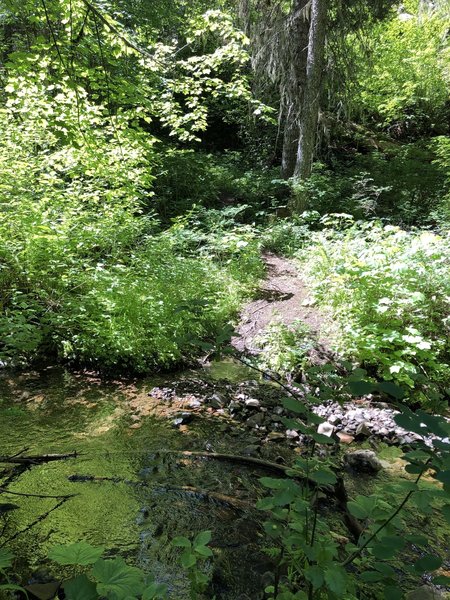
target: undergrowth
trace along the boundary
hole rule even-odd
[[[344,355],[355,359],[378,376],[413,390],[412,399],[435,408],[449,395],[448,384],[450,373],[449,321],[450,271],[448,260],[450,241],[447,236],[425,231],[405,231],[395,226],[383,226],[380,222],[355,223],[344,230],[326,228],[311,235],[311,243],[298,253],[302,270],[312,285],[316,303],[332,308],[339,329],[338,349]]]

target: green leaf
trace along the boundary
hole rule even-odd
[[[83,541],[68,545],[59,545],[54,547],[50,550],[48,555],[50,559],[61,565],[77,565],[84,566],[96,563],[105,550],[101,547],[95,547]]]
[[[291,482],[290,480],[286,479],[281,479],[265,477],[263,477],[259,479],[259,480],[262,485],[270,489],[284,489],[288,487]]]
[[[389,381],[385,381],[378,383],[378,389],[383,392],[397,399],[402,399],[405,395],[405,391],[400,387]]]
[[[213,556],[213,552],[212,551],[209,547],[200,545],[198,546],[194,546],[194,549],[196,553],[200,555],[205,557],[209,557]]]
[[[450,485],[450,470],[444,470],[446,471],[441,471],[436,475],[436,479],[443,483],[447,485]]]
[[[189,551],[186,551],[181,555],[180,560],[183,567],[183,568],[188,569],[196,565],[197,559],[195,555],[195,554]]]
[[[195,546],[203,546],[207,544],[211,541],[212,536],[212,532],[210,531],[201,531],[195,538],[193,542],[194,547]]]
[[[399,588],[395,586],[386,586],[384,589],[384,600],[402,600],[404,596],[403,591]]]
[[[334,565],[326,570],[324,575],[327,588],[339,597],[342,597],[346,590],[348,578],[347,572],[343,568],[338,565]]]
[[[282,399],[283,407],[288,410],[297,414],[304,414],[307,410],[306,406],[298,400],[292,397],[288,397]]]
[[[124,600],[131,596],[137,596],[141,594],[144,586],[143,575],[140,569],[127,565],[122,558],[118,558],[111,560],[106,560],[100,559],[94,566],[92,570],[92,575],[98,583],[97,590],[101,596],[114,596],[115,600]]]
[[[421,420],[418,418],[410,411],[407,414],[405,408],[405,412],[395,415],[394,418],[395,423],[406,430],[416,433],[420,435],[426,435],[427,432],[425,428],[421,426]]]
[[[317,565],[313,565],[305,568],[304,573],[306,579],[311,582],[314,589],[318,589],[323,585],[324,581],[324,575],[323,568]]]
[[[176,547],[180,547],[189,548],[191,547],[191,543],[189,539],[183,536],[175,537],[172,541],[172,545]]]
[[[366,572],[362,572],[359,576],[363,581],[373,583],[381,581],[386,578],[384,574],[377,571],[364,571]]]
[[[372,552],[375,557],[379,559],[388,559],[393,558],[398,551],[404,547],[405,543],[404,539],[393,536],[385,536],[380,543],[378,543],[372,547]]]
[[[97,592],[95,583],[89,580],[87,576],[83,574],[63,583],[64,594],[67,600],[96,600],[100,597]]]
[[[319,470],[314,472],[310,474],[310,479],[321,485],[334,485],[337,481],[335,474],[330,471],[323,470]]]
[[[433,571],[439,568],[442,564],[442,559],[437,556],[428,554],[417,560],[414,564],[414,569],[420,573],[428,572]]]
[[[406,540],[411,543],[418,546],[425,546],[428,544],[428,540],[425,536],[418,534],[410,534],[406,536]]]
[[[433,584],[438,585],[447,586],[445,587],[450,587],[450,577],[441,575],[440,575],[432,579]]]
[[[348,501],[350,502],[347,502],[347,507],[350,513],[354,516],[359,519],[366,519],[369,515],[368,511],[362,506],[356,502],[352,501]]]
[[[395,572],[393,568],[389,565],[384,563],[378,562],[374,562],[372,567],[387,577],[391,577],[395,575]]]
[[[12,563],[14,556],[11,551],[6,548],[0,548],[0,569],[4,569],[9,567],[13,564]]]
[[[376,384],[372,383],[360,380],[362,381],[348,381],[348,386],[352,394],[356,396],[363,396],[367,394],[371,393],[376,390]]]
[[[166,584],[161,584],[154,581],[150,586],[145,589],[141,600],[157,600],[164,599],[167,597],[168,587]]]
[[[314,432],[310,434],[313,439],[318,443],[323,444],[335,444],[336,440],[332,438],[325,435]]]

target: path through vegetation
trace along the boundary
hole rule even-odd
[[[243,353],[257,354],[260,350],[258,340],[270,324],[276,321],[289,326],[297,322],[303,322],[323,346],[327,346],[326,340],[322,339],[321,333],[326,319],[324,314],[314,303],[311,296],[311,292],[292,260],[274,254],[266,253],[263,258],[267,268],[267,276],[261,287],[257,298],[246,305],[241,313],[239,323],[236,329],[238,335],[233,338],[232,343],[235,349]]]

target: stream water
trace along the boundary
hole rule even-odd
[[[78,494],[50,513],[57,501],[53,499],[8,497],[7,501],[19,504],[20,508],[12,512],[1,543],[13,548],[19,559],[19,569],[26,580],[47,580],[49,565],[46,556],[51,546],[83,540],[106,548],[105,556],[121,554],[128,562],[136,562],[170,587],[170,598],[187,598],[185,576],[178,564],[178,551],[171,546],[170,540],[177,535],[188,535],[204,529],[212,529],[215,559],[210,567],[212,578],[212,593],[224,600],[259,597],[262,573],[268,568],[268,559],[258,548],[260,529],[256,512],[239,510],[201,494],[189,493],[174,488],[181,486],[190,486],[236,496],[254,501],[258,474],[242,466],[208,460],[187,460],[164,452],[168,450],[193,450],[238,451],[246,442],[237,434],[225,436],[223,423],[219,420],[199,415],[187,426],[174,428],[172,415],[167,411],[163,401],[149,398],[149,389],[173,381],[175,377],[157,377],[137,382],[102,382],[94,376],[72,373],[59,367],[13,375],[4,372],[0,378],[0,454],[11,455],[28,446],[27,454],[78,452],[79,458],[33,466],[9,487],[14,491],[38,494]],[[254,374],[233,363],[218,363],[203,371],[180,373],[176,377],[238,380],[254,378]],[[117,481],[73,481],[73,475],[113,478]],[[18,535],[34,523],[32,529]]]

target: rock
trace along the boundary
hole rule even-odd
[[[354,437],[348,433],[344,431],[341,431],[336,434],[340,442],[344,444],[350,444],[354,441]]]
[[[285,412],[284,411],[283,407],[277,406],[273,409],[273,413],[276,415],[281,415]]]
[[[183,412],[177,414],[175,419],[172,422],[172,426],[177,427],[179,427],[193,420],[193,414],[189,412]]]
[[[245,456],[257,456],[259,453],[260,447],[257,445],[249,445],[242,450],[241,454]]]
[[[357,428],[356,431],[356,437],[360,439],[363,439],[369,437],[372,433],[368,426],[367,422],[363,421],[365,422],[360,423]]]
[[[188,403],[188,407],[192,409],[196,409],[201,407],[202,405],[202,403],[198,400],[192,400]]]
[[[335,426],[341,423],[342,422],[342,418],[339,415],[333,414],[329,416],[328,421],[331,425]]]
[[[267,441],[279,442],[285,440],[285,434],[273,431],[269,433],[267,437]]]
[[[348,453],[343,457],[346,464],[356,471],[364,472],[373,474],[379,472],[383,467],[381,462],[373,451],[369,450],[359,450]]]
[[[289,439],[295,439],[299,438],[299,434],[297,431],[293,430],[287,430],[286,433],[286,437]]]
[[[320,424],[319,425],[317,429],[317,433],[324,435],[331,438],[335,430],[334,426],[328,422],[325,422]]]
[[[260,402],[258,399],[252,398],[250,398],[245,400],[245,405],[248,407],[252,407],[256,408],[260,406]]]
[[[217,409],[222,408],[225,404],[225,400],[222,395],[218,394],[219,393],[215,393],[209,398],[209,403],[212,407]]]
[[[428,585],[424,585],[419,588],[410,592],[405,595],[405,600],[439,600],[444,598],[441,592],[432,587]]]
[[[255,413],[257,414],[253,415],[246,420],[246,424],[252,427],[254,427],[259,426],[263,424],[265,418],[263,413]]]

